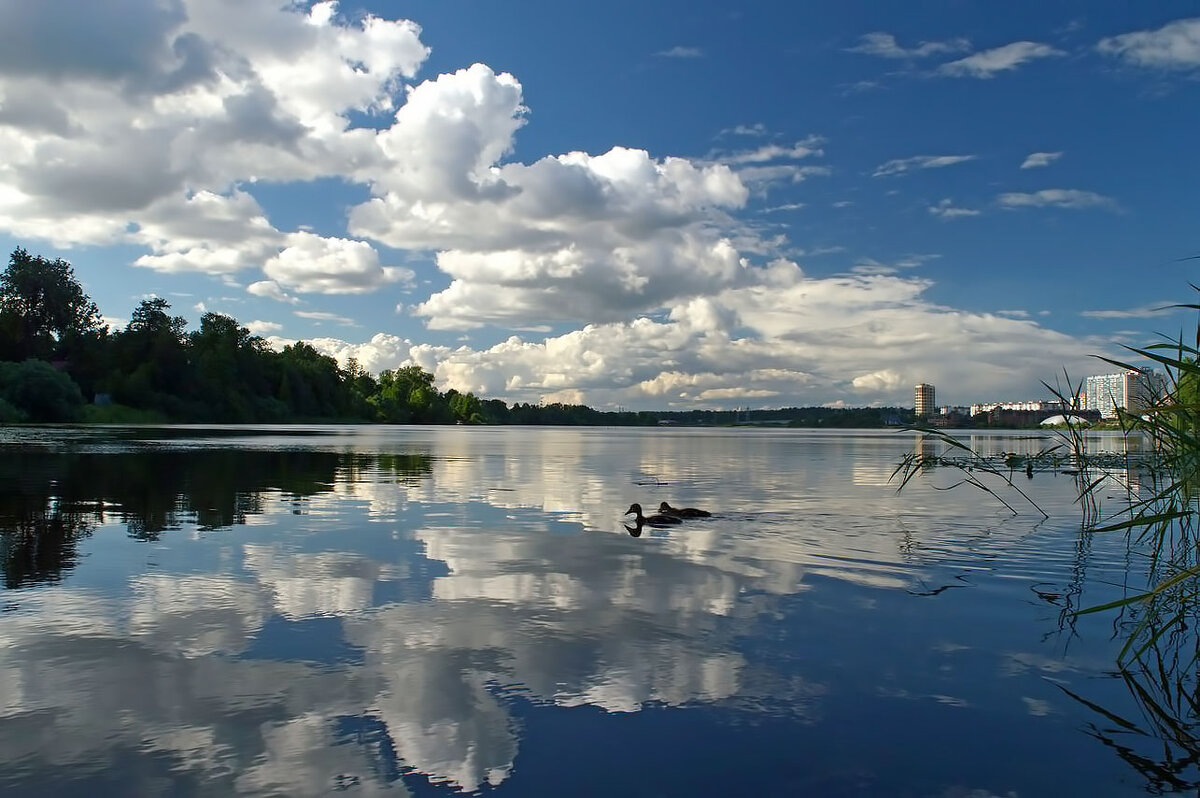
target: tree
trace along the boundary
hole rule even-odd
[[[70,376],[44,361],[28,360],[22,363],[0,362],[0,400],[18,411],[24,420],[39,422],[63,422],[76,421],[82,416],[84,400],[79,388]]]
[[[473,393],[462,394],[448,391],[449,407],[456,421],[462,423],[483,423],[482,403]]]
[[[159,409],[173,414],[178,408],[177,396],[185,392],[191,383],[187,349],[186,318],[169,315],[170,304],[162,298],[156,297],[142,301],[133,312],[129,324],[113,337],[113,365],[115,369],[111,387],[118,401],[132,406]]]
[[[209,311],[202,316],[199,330],[190,334],[190,348],[196,383],[196,396],[204,405],[206,418],[232,422],[248,422],[275,415],[279,407],[274,395],[276,387],[268,372],[272,355],[261,338],[254,336],[231,317]]]
[[[0,358],[10,360],[68,358],[81,340],[100,336],[104,330],[98,308],[85,292],[75,276],[71,264],[63,259],[48,260],[40,256],[32,256],[22,248],[17,248],[11,255],[9,265],[0,277]]]
[[[378,391],[369,399],[375,407],[380,420],[390,423],[424,423],[450,420],[450,414],[443,397],[433,385],[434,376],[415,365],[381,372],[378,384]]]

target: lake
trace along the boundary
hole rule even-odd
[[[939,469],[898,492],[888,478],[904,453],[939,445],[912,432],[731,429],[333,427],[0,428],[0,519],[5,588],[0,593],[0,793],[18,795],[440,794],[677,796],[798,795],[962,796],[1135,795],[1194,784],[1195,761],[1160,739],[1140,693],[1114,669],[1122,638],[1111,613],[1074,617],[1070,610],[1112,600],[1139,583],[1140,556],[1118,535],[1082,535],[1073,478],[1045,472],[1017,483],[1051,517],[1047,520],[1019,495],[1001,493],[1018,514],[980,490],[959,486],[953,469]],[[663,500],[715,513],[669,529],[627,528],[631,501],[653,509]],[[969,433],[973,445],[990,452],[1034,452],[1048,444],[1046,433]],[[1120,449],[1119,437],[1098,435],[1091,445]]]

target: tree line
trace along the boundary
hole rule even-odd
[[[864,427],[896,423],[912,413],[898,408],[796,408],[766,411],[602,411],[582,405],[514,403],[434,387],[434,375],[414,365],[385,370],[375,377],[352,358],[344,366],[302,340],[277,351],[230,316],[206,311],[193,332],[166,300],[155,296],[138,302],[125,328],[111,332],[65,259],[48,260],[17,247],[0,279],[0,422],[139,421],[262,423],[314,420],[428,424],[653,425],[666,422],[687,425],[770,423],[798,426]]]

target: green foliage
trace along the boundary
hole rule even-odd
[[[0,424],[11,424],[27,422],[28,418],[26,414],[6,400],[0,397]]]
[[[103,329],[98,308],[85,293],[76,278],[71,264],[61,259],[50,260],[29,254],[19,247],[12,253],[8,267],[0,276],[0,358],[8,360],[68,358],[81,339],[98,336]]]
[[[80,389],[67,374],[42,361],[28,360],[22,363],[0,362],[0,398],[27,420],[35,422],[66,422],[78,420],[82,417],[84,402]]]

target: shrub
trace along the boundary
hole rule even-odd
[[[0,398],[25,415],[30,422],[67,422],[79,420],[82,416],[85,403],[78,385],[65,373],[42,361],[28,360],[21,363],[0,363]]]

